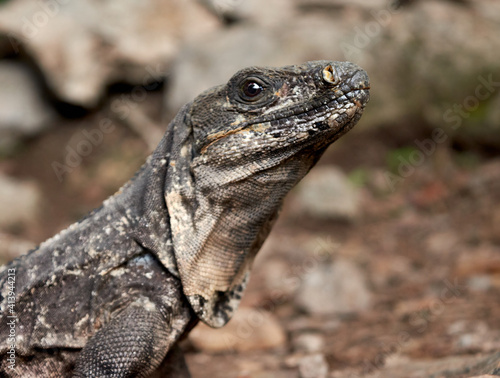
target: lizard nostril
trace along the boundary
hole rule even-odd
[[[328,83],[332,84],[336,84],[338,83],[338,79],[332,66],[330,65],[329,65],[323,69],[322,75],[324,80]]]

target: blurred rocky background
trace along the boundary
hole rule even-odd
[[[330,149],[309,176],[287,198],[280,221],[255,262],[252,280],[236,317],[221,331],[199,325],[183,344],[194,377],[468,377],[500,373],[500,53],[500,2],[493,0],[167,0],[121,1],[67,0],[0,0],[0,264],[9,261],[83,216],[128,180],[160,139],[170,119],[180,107],[208,87],[225,82],[237,69],[251,65],[287,65],[315,59],[349,60],[359,64],[371,75],[371,100],[359,125]]]

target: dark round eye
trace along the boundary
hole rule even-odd
[[[248,80],[243,83],[243,84],[241,88],[242,92],[247,99],[250,100],[256,100],[263,91],[264,91],[264,87],[259,83],[254,80]]]

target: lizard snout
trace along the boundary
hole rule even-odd
[[[361,68],[355,64],[350,62],[328,62],[322,70],[322,77],[324,82],[336,86],[340,83],[341,88],[344,93],[354,90],[363,90],[370,89],[370,82],[367,73]]]

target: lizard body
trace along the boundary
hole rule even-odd
[[[236,309],[246,284],[253,259],[270,230],[285,195],[314,165],[327,147],[356,124],[369,97],[367,74],[353,63],[318,61],[283,68],[247,68],[236,73],[226,84],[208,90],[182,108],[168,127],[162,141],[133,179],[84,219],[43,243],[33,251],[0,268],[0,376],[25,377],[120,377],[189,376],[176,343],[200,320],[213,327],[220,327],[227,323]]]

